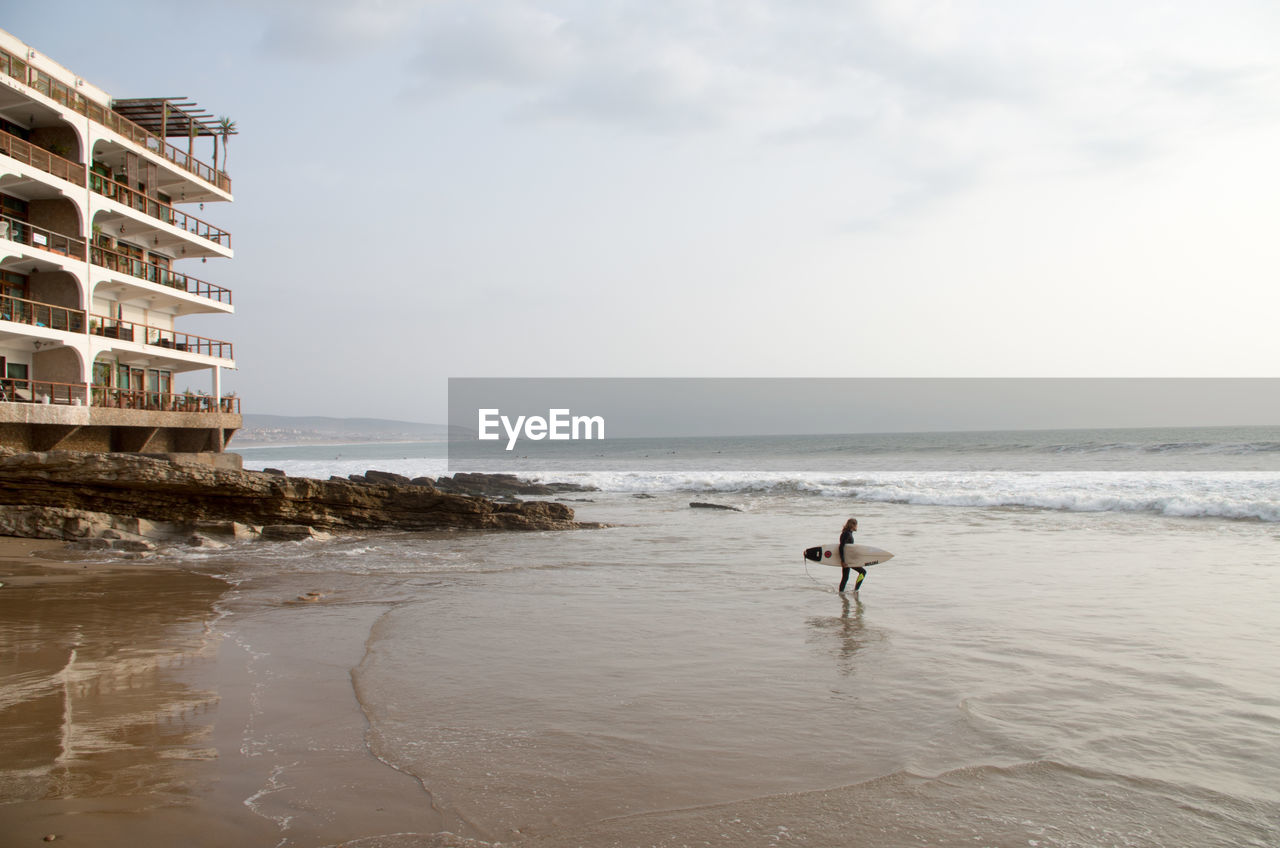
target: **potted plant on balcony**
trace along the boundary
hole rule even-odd
[[[220,404],[221,411],[225,413],[230,413],[234,411],[235,400],[236,396],[236,392],[230,392],[222,396]]]

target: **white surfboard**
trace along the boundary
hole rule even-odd
[[[886,550],[866,545],[856,544],[845,546],[845,567],[865,567],[882,563],[892,559],[894,555]],[[806,548],[802,554],[808,560],[835,567],[842,567],[838,543]]]

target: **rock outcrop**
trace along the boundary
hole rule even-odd
[[[428,485],[445,492],[476,495],[487,497],[542,496],[572,492],[598,491],[595,487],[563,482],[544,483],[520,480],[515,475],[495,473],[463,473],[437,478],[414,478],[411,482],[417,485]],[[365,477],[371,480],[373,472],[366,472]]]
[[[181,529],[177,526],[88,510],[60,507],[24,505],[1,505],[0,510],[0,535],[30,538],[68,540],[87,550],[125,550],[132,551],[154,549],[151,539],[171,536]]]
[[[330,476],[329,481],[347,481],[360,484],[383,483],[429,487],[445,493],[474,495],[489,498],[513,498],[517,496],[543,496],[573,492],[591,492],[598,491],[597,487],[565,482],[545,483],[521,480],[514,475],[501,473],[460,472],[452,476],[410,478],[404,475],[378,470],[370,469],[361,474],[351,474],[346,477]],[[263,468],[262,473],[284,476],[284,471],[271,468]]]
[[[163,524],[163,536],[180,531],[213,535],[207,529],[218,525],[297,526],[323,531],[379,529],[411,530],[464,529],[552,530],[580,528],[570,507],[551,502],[498,503],[479,497],[442,491],[431,485],[404,483],[391,474],[361,483],[341,479],[319,480],[236,470],[134,454],[61,451],[22,454],[0,448],[0,505],[42,508],[40,512],[8,510],[10,518],[0,520],[0,534],[33,535],[61,525],[63,538],[81,538],[91,533],[75,522],[79,513],[102,515],[106,526],[137,520]],[[303,530],[273,530],[278,539]]]

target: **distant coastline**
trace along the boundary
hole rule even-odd
[[[238,434],[230,449],[271,448],[334,447],[372,445],[412,444],[431,443],[444,443],[449,440],[443,436],[427,438],[378,438],[357,434],[340,438],[324,434],[301,434],[291,441],[255,436],[242,437]]]
[[[338,418],[318,416],[293,416],[258,414],[245,414],[243,418],[243,427],[235,436],[233,443],[234,447],[251,447],[334,446],[352,444],[383,444],[446,441],[449,434],[449,427],[445,425],[372,418]]]

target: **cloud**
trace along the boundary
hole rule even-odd
[[[463,97],[480,88],[508,93],[512,116],[525,120],[572,121],[653,132],[729,130],[796,142],[810,132],[819,137],[839,137],[843,128],[860,134],[880,125],[961,112],[975,105],[1004,104],[1021,107],[1036,99],[1036,75],[1016,66],[1019,60],[956,44],[932,44],[906,22],[881,13],[880,4],[782,0],[651,0],[647,2],[575,3],[520,0],[486,3],[440,0],[421,18],[417,53],[409,70],[432,97]]]
[[[478,86],[508,86],[520,88],[553,84],[564,77],[578,61],[578,47],[567,33],[565,19],[525,3],[460,3],[447,1],[436,3],[426,17],[417,41],[419,51],[412,70],[429,83],[462,89]]]
[[[961,161],[942,165],[916,164],[900,169],[900,184],[881,194],[882,200],[878,205],[858,207],[843,230],[849,233],[864,233],[883,229],[887,224],[908,218],[921,211],[979,184],[985,166],[979,161]]]
[[[916,208],[932,197],[955,193],[983,175],[1132,167],[1194,143],[1201,134],[1274,119],[1280,86],[1276,63],[1257,48],[1237,56],[1226,44],[1206,48],[1190,11],[1115,16],[1106,4],[1028,6],[995,2],[962,5],[929,0],[371,0],[359,2],[275,3],[263,42],[280,54],[333,65],[396,44],[394,70],[379,62],[385,78],[430,102],[487,110],[511,122],[573,124],[637,134],[730,134],[781,147],[811,145],[880,162],[907,191],[900,209]],[[1217,22],[1214,38],[1227,38],[1237,30]]]
[[[1051,3],[1038,11],[996,2],[957,5],[933,0],[363,0],[278,0],[265,6],[264,47],[282,56],[340,66],[393,44],[409,46],[407,66],[396,68],[391,77],[435,98],[464,97],[481,89],[505,91],[511,115],[523,119],[574,120],[639,129],[743,130],[788,141],[864,134],[876,126],[955,124],[1003,110],[1027,123],[1059,121],[1058,130],[1081,126],[1088,146],[1100,133],[1088,124],[1159,106],[1174,120],[1179,100],[1188,109],[1274,100],[1277,64],[1256,50],[1235,61],[1228,46],[1210,52],[1194,39],[1194,15],[1163,12],[1152,23],[1137,12],[1115,18],[1114,29],[1096,30],[1097,20],[1111,20],[1105,8],[1068,9]],[[1185,19],[1171,31],[1166,19]],[[1217,24],[1217,37],[1231,33]]]
[[[669,7],[670,17],[664,20],[650,5],[621,3],[575,9],[568,5],[517,1],[478,4],[441,0],[425,19],[410,71],[421,81],[417,89],[434,97],[465,96],[482,88],[510,93],[518,104],[512,113],[524,120],[575,120],[659,131],[724,126],[737,106],[744,105],[742,72],[729,57],[710,52],[690,38],[687,17],[678,7]]]
[[[260,40],[261,48],[269,54],[297,61],[346,67],[356,55],[365,54],[412,30],[412,23],[429,0],[276,0],[264,6],[241,1],[241,5],[256,10],[261,8],[267,17]]]

